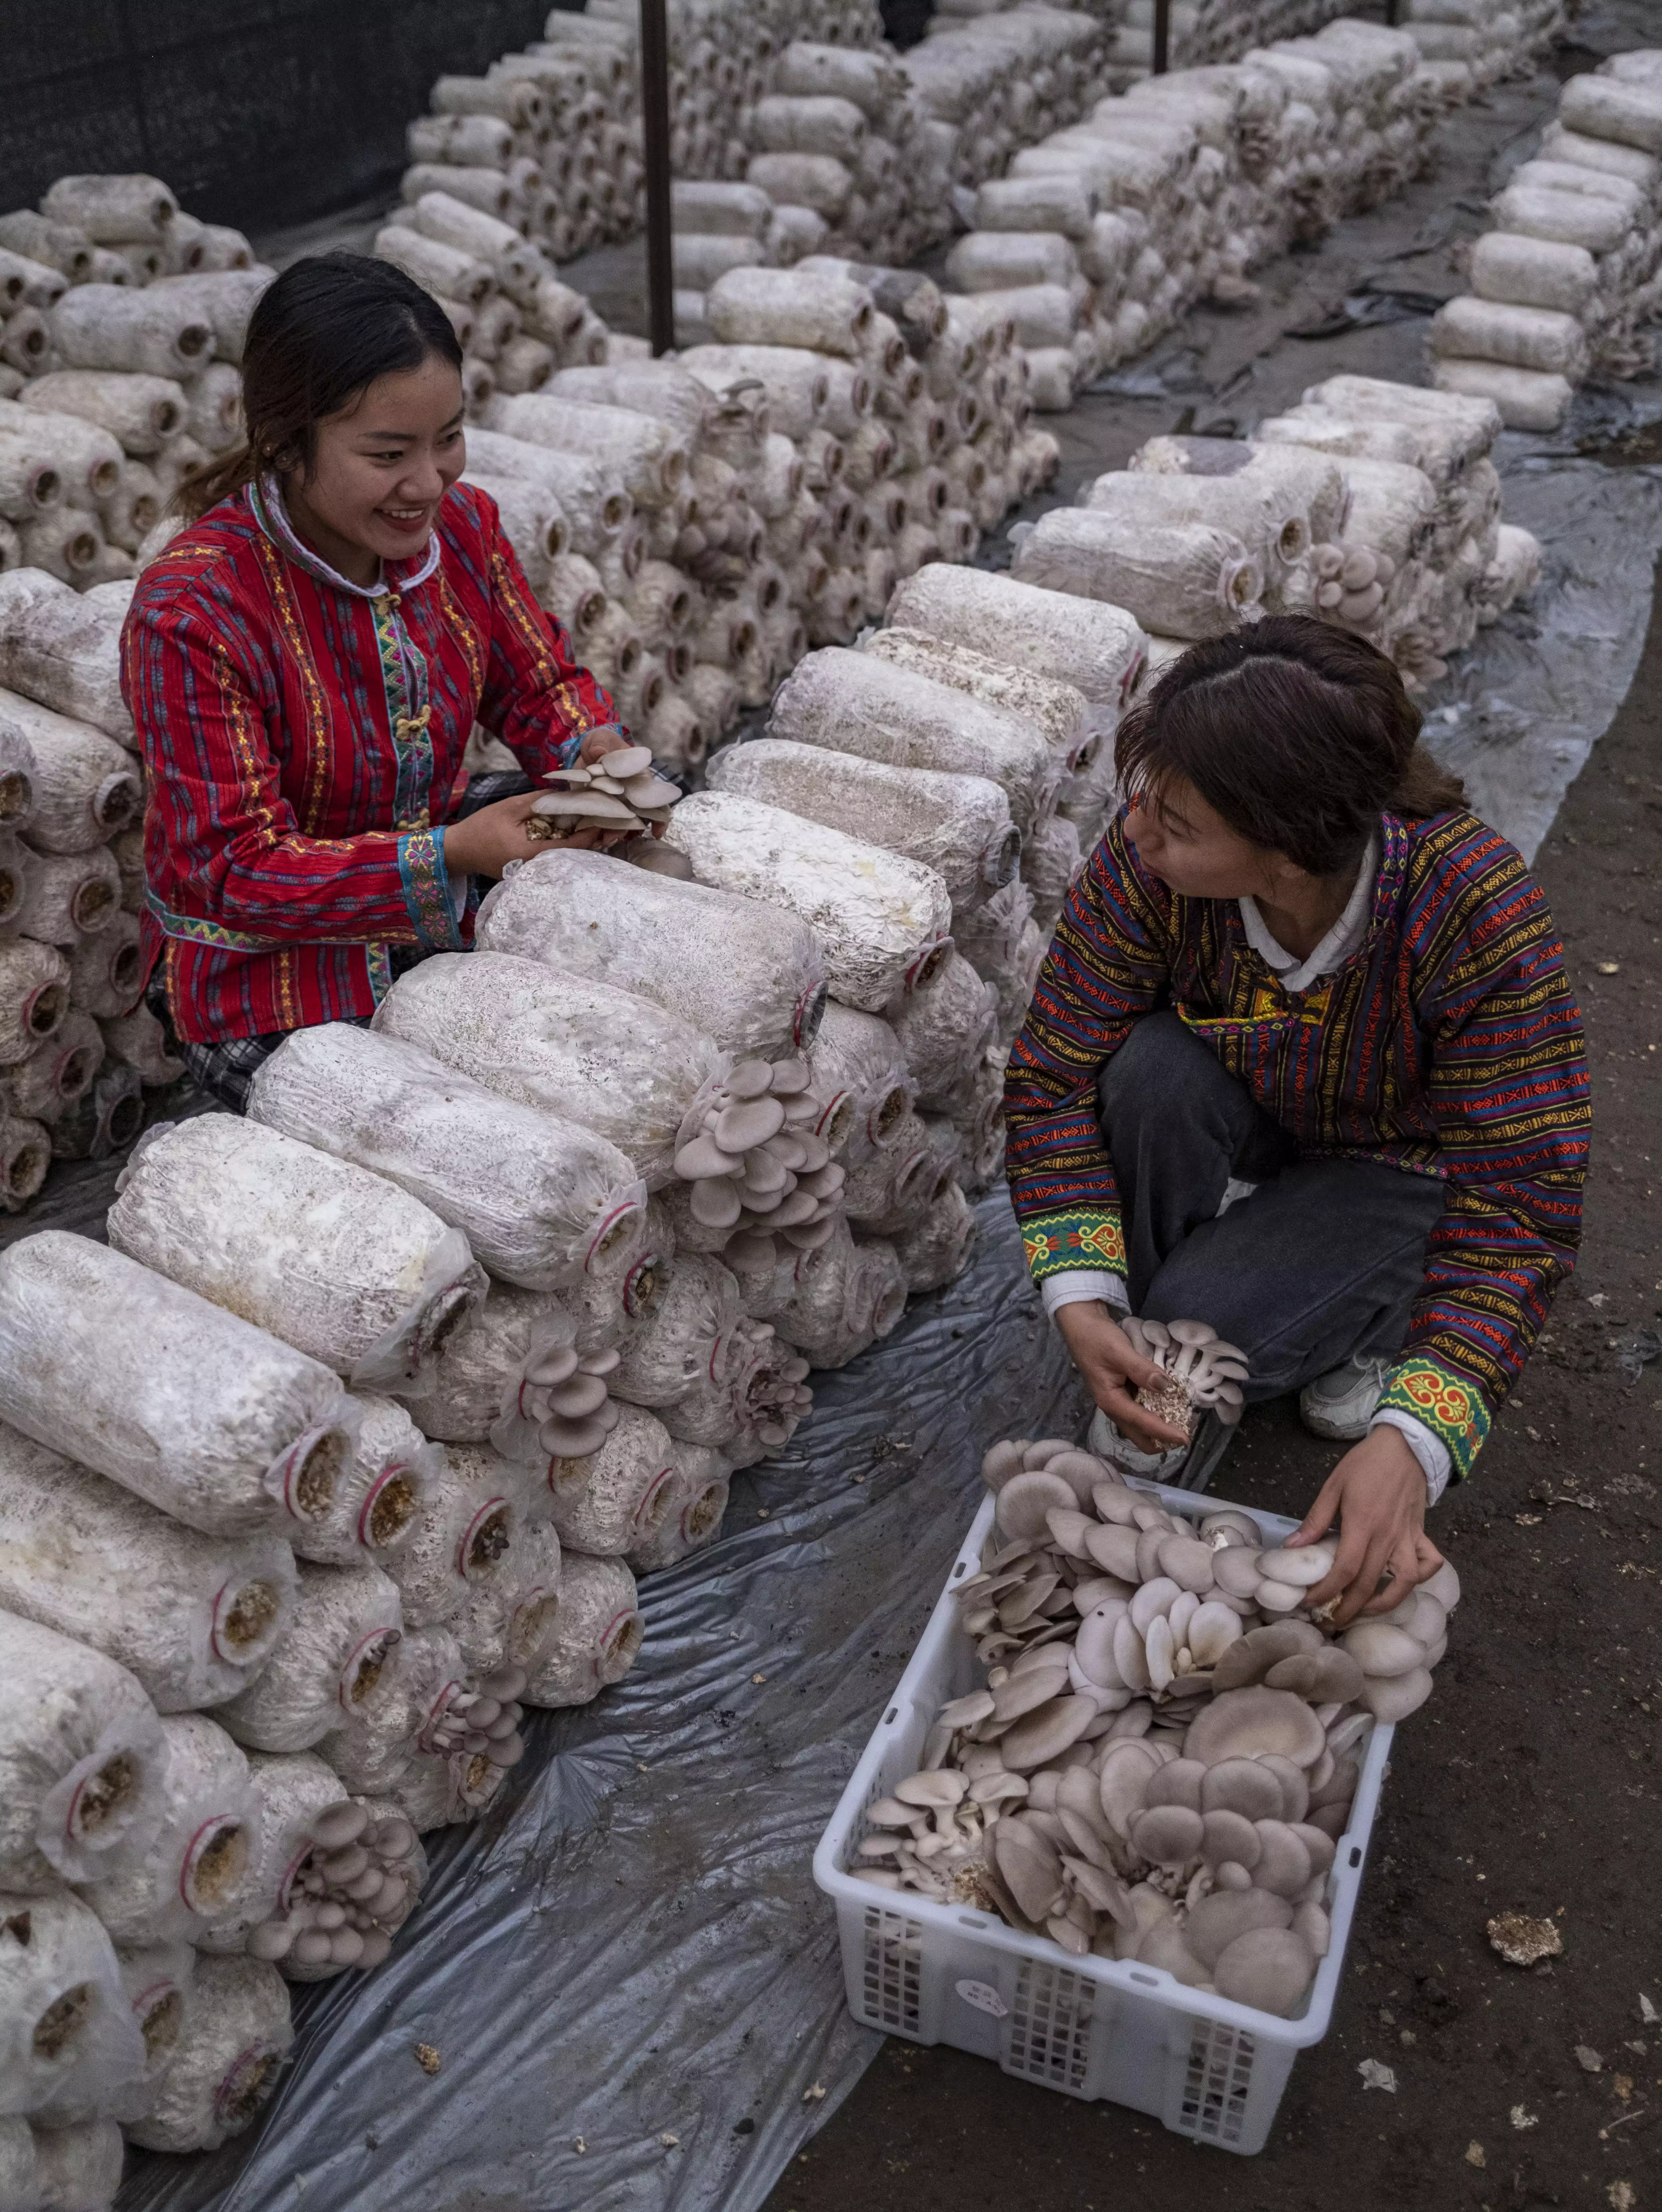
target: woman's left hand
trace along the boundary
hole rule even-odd
[[[1427,1485],[1422,1469],[1400,1431],[1386,1424],[1374,1429],[1341,1459],[1287,1547],[1300,1547],[1321,1540],[1337,1521],[1340,1526],[1334,1570],[1308,1593],[1306,1603],[1312,1610],[1338,1601],[1329,1625],[1342,1628],[1361,1614],[1391,1611],[1445,1563],[1426,1534]]]

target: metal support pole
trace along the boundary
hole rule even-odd
[[[1158,76],[1168,73],[1169,64],[1171,0],[1154,0],[1152,73]]]
[[[646,252],[649,332],[653,355],[661,356],[674,348],[673,288],[667,35],[665,0],[640,0],[640,57],[646,199]]]

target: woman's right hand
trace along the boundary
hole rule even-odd
[[[499,800],[444,828],[444,851],[447,871],[453,876],[472,874],[499,879],[508,862],[530,860],[550,850],[592,850],[606,847],[628,832],[591,826],[551,840],[532,837],[525,827],[540,793],[525,793]]]
[[[1058,1308],[1053,1318],[1096,1403],[1122,1432],[1145,1452],[1160,1452],[1190,1443],[1187,1433],[1153,1414],[1131,1395],[1131,1387],[1150,1387],[1162,1379],[1162,1370],[1138,1353],[1114,1319],[1110,1307],[1099,1300],[1083,1300]]]

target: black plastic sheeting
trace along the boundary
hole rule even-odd
[[[755,2212],[795,2151],[857,2080],[880,2041],[847,2014],[833,1910],[812,1883],[813,1850],[931,1610],[979,1498],[978,1459],[1000,1435],[1081,1432],[1087,1405],[1027,1277],[1002,1188],[980,1201],[981,1243],[971,1271],[948,1291],[915,1301],[893,1334],[842,1371],[816,1377],[816,1407],[786,1457],[737,1479],[721,1540],[642,1585],[647,1640],[633,1674],[591,1708],[536,1721],[527,1758],[483,1823],[439,1836],[428,1893],[383,1968],[297,1992],[298,2039],[277,2099],[258,2129],[211,2156],[132,2155],[119,2212],[356,2212],[395,2203],[401,2212]],[[413,2056],[417,2042],[437,2046],[441,2067],[430,2079]]]
[[[33,204],[58,175],[90,171],[147,171],[169,183],[190,213],[250,229],[278,228],[308,220],[398,187],[408,118],[425,112],[433,81],[442,73],[480,74],[496,57],[539,36],[551,0],[0,0],[4,119],[0,136],[0,209]]]

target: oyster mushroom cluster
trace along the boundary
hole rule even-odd
[[[1062,1440],[996,1444],[983,1465],[999,1502],[982,1570],[957,1590],[961,1621],[987,1671],[984,1686],[944,1705],[925,1743],[922,1769],[869,1808],[859,1872],[877,1887],[977,1905],[1075,1954],[1139,1960],[1190,1985],[1286,2017],[1303,2003],[1330,1940],[1326,1887],[1373,1727],[1410,1713],[1428,1692],[1459,1585],[1447,1565],[1388,1616],[1371,1616],[1334,1639],[1300,1608],[1333,1562],[1330,1547],[1268,1547],[1250,1514],[1196,1502],[1193,1521],[1129,1486],[1101,1462]]]
[[[1239,1423],[1244,1405],[1242,1386],[1249,1372],[1245,1353],[1220,1338],[1216,1330],[1206,1322],[1180,1319],[1167,1322],[1127,1316],[1120,1325],[1135,1350],[1162,1370],[1165,1382],[1137,1390],[1138,1401],[1158,1417],[1191,1432],[1199,1412],[1211,1409],[1226,1425]]]
[[[616,1370],[622,1356],[614,1346],[583,1354],[577,1349],[575,1326],[563,1315],[551,1325],[553,1339],[530,1355],[511,1406],[504,1407],[504,1414],[535,1427],[540,1451],[551,1456],[577,1458],[598,1450],[619,1419],[618,1404],[611,1397],[606,1378]],[[510,1442],[499,1441],[498,1448],[514,1455]]]
[[[555,841],[576,830],[595,828],[633,836],[648,835],[652,825],[667,823],[671,809],[682,795],[679,787],[654,771],[649,748],[635,744],[604,755],[598,763],[550,771],[543,780],[555,787],[535,799],[526,830],[533,840]]]
[[[350,1967],[367,1968],[380,1964],[390,1953],[392,1936],[412,1911],[424,1874],[424,1863],[413,1826],[399,1814],[378,1817],[363,1801],[350,1800],[328,1807],[312,1824],[313,1847],[287,1880],[277,1912],[250,1930],[247,1948],[253,1958],[282,1963],[289,1979],[320,1979]]]
[[[693,1222],[708,1235],[720,1237],[720,1249],[733,1265],[754,1270],[782,1257],[779,1245],[795,1251],[812,1249],[831,1236],[845,1174],[819,1127],[825,1114],[805,1061],[794,1060],[740,1061],[695,1109],[696,1126],[684,1128],[673,1163],[677,1176],[692,1186],[685,1199]]]

